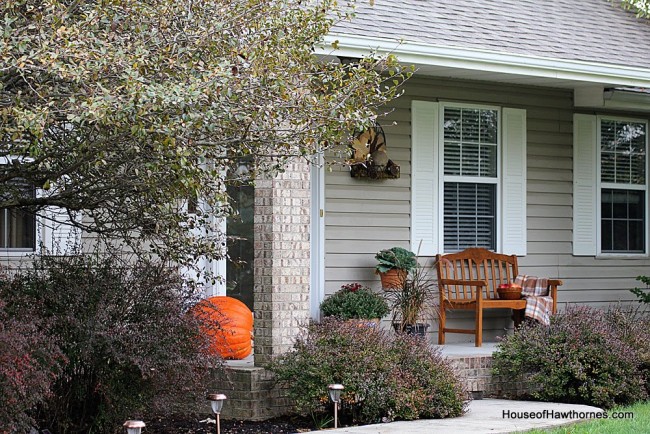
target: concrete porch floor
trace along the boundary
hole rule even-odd
[[[474,342],[468,342],[464,343],[451,343],[443,345],[430,345],[434,348],[440,348],[442,355],[453,358],[458,357],[487,356],[491,356],[496,350],[498,344],[495,342],[484,342],[482,347],[475,347]],[[226,361],[226,366],[232,368],[250,368],[254,367],[254,357],[252,352],[249,356],[241,360],[230,360]]]
[[[453,357],[491,356],[497,348],[498,343],[494,342],[483,342],[482,347],[476,347],[473,342],[468,342],[464,343],[451,343],[443,345],[432,345],[432,348],[439,348],[444,356]]]

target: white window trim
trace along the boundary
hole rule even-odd
[[[497,216],[495,224],[496,236],[496,251],[501,251],[503,234],[501,217],[503,213],[503,208],[501,191],[502,159],[502,107],[498,106],[466,103],[455,103],[446,101],[440,102],[438,114],[438,120],[435,126],[438,130],[438,150],[437,161],[438,159],[437,172],[439,175],[438,196],[441,200],[441,206],[438,207],[438,220],[440,223],[438,226],[438,251],[442,253],[449,253],[444,250],[444,186],[446,182],[470,183],[473,184],[483,183],[496,185],[496,210]],[[490,177],[471,176],[445,175],[444,170],[444,148],[445,144],[444,135],[444,114],[447,107],[466,109],[495,110],[497,114],[497,171],[496,178]]]
[[[597,115],[596,140],[595,144],[597,157],[596,186],[596,201],[595,205],[596,217],[596,245],[597,249],[596,258],[637,259],[650,257],[649,246],[650,246],[649,214],[650,209],[648,203],[649,196],[648,189],[649,178],[648,151],[648,137],[649,133],[648,128],[648,120],[644,119],[616,116]],[[644,186],[629,184],[606,183],[601,181],[602,176],[601,157],[602,149],[601,124],[602,120],[608,120],[641,123],[645,125],[646,170],[645,175],[646,181]],[[645,253],[633,253],[623,252],[619,253],[602,251],[602,189],[605,188],[627,190],[645,190],[644,198],[645,204],[644,214],[645,232],[644,247]]]

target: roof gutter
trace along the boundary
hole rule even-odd
[[[553,58],[548,58],[459,47],[438,46],[414,42],[340,34],[329,34],[324,41],[325,45],[316,50],[316,54],[349,57],[363,57],[373,52],[381,55],[394,54],[401,63],[422,66],[442,67],[545,78],[561,81],[575,81],[590,84],[598,83],[619,86],[650,87],[650,69]],[[337,45],[337,49],[333,48],[332,43]]]

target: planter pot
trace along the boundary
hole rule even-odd
[[[380,276],[382,288],[390,290],[401,289],[405,280],[407,276],[407,271],[399,269],[392,269],[387,272],[383,273],[378,273]]]
[[[393,326],[396,332],[403,332],[410,335],[413,335],[424,338],[429,325],[425,323],[409,324],[402,325],[401,323],[394,323]]]

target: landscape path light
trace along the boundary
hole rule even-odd
[[[328,386],[330,398],[334,404],[334,428],[338,428],[338,407],[340,400],[341,393],[344,389],[344,386],[340,384],[329,384]]]
[[[216,417],[217,434],[220,434],[220,413],[223,407],[224,402],[227,398],[225,394],[209,394],[207,397],[211,404],[212,410]]]
[[[127,430],[127,434],[141,434],[141,430],[145,427],[145,423],[143,421],[133,420],[127,420],[123,425],[126,429]]]

